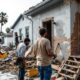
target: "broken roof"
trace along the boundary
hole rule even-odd
[[[45,10],[46,9],[50,8],[48,7],[54,6],[54,5],[59,3],[65,0],[46,0],[44,1],[43,1],[35,6],[32,7],[28,10],[23,13],[30,16],[33,16]]]

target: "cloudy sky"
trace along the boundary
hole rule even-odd
[[[29,9],[29,7],[33,6],[42,1],[43,0],[0,0],[0,12],[4,12],[7,13],[8,17],[8,21],[3,27],[3,31],[5,31],[5,28],[8,27],[12,26],[14,22],[15,22],[19,15],[28,9]],[[0,28],[1,28],[1,27],[0,26]]]

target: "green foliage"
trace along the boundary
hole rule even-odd
[[[2,26],[7,23],[8,20],[7,15],[6,13],[2,12],[0,14],[0,18],[1,30],[1,37],[2,35]]]
[[[10,28],[6,28],[6,32],[9,33],[10,32]]]
[[[8,19],[7,18],[7,14],[3,12],[1,12],[0,15],[0,21],[2,27],[6,22],[7,24]]]
[[[1,32],[0,31],[0,36],[6,37],[5,36],[7,35],[5,33]]]

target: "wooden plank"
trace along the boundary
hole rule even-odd
[[[51,65],[52,69],[53,69],[57,71],[60,69],[59,65],[55,65],[53,64]]]
[[[58,72],[58,74],[59,74],[64,77],[67,78],[69,78],[71,80],[77,80],[78,77],[80,73],[80,62],[76,59],[79,59],[80,57],[80,56],[70,56],[66,62],[63,64],[61,68]],[[71,64],[65,63],[67,62],[71,63],[70,62],[74,64]],[[73,73],[71,75],[66,72]],[[68,60],[71,58],[74,58],[72,60]],[[74,62],[75,63],[77,64],[75,66]],[[76,71],[73,71],[74,70],[76,69]],[[69,67],[68,69],[66,68]],[[64,74],[63,72],[64,70]],[[73,67],[73,70],[72,69]]]
[[[64,77],[60,77],[55,80],[64,80]]]
[[[67,60],[69,62],[80,64],[80,62],[77,61]]]
[[[71,56],[69,57],[76,58],[80,58],[80,56]]]
[[[73,68],[78,68],[80,67],[72,65],[64,64],[65,66]]]
[[[71,78],[69,79],[74,79],[74,77],[72,77],[72,76],[61,73],[58,74],[64,77]]]
[[[65,69],[63,68],[62,70],[72,73],[75,73],[73,74],[78,73],[69,69]]]

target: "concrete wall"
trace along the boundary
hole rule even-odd
[[[28,20],[25,16],[24,19],[21,18],[17,25],[15,27],[13,31],[13,36],[15,32],[17,32],[19,36],[19,29],[22,29],[22,41],[26,36],[25,28],[28,27],[29,27],[29,37],[32,42],[32,27],[31,29],[32,24],[30,20]],[[14,41],[13,40],[13,42],[14,42]]]
[[[63,59],[67,58],[70,52],[70,39],[71,33],[70,35],[71,31],[70,33],[71,30],[70,25],[70,20],[71,22],[70,17],[70,5],[68,4],[63,5],[63,3],[61,6],[51,9],[50,9],[46,12],[45,10],[45,13],[39,14],[37,16],[33,17],[33,25],[34,29],[33,30],[34,34],[33,38],[34,40],[34,44],[36,40],[39,36],[38,32],[39,30],[39,26],[42,26],[42,22],[44,19],[54,17],[54,20],[57,24],[56,25],[52,24],[52,38],[54,46],[54,49],[53,50],[55,54],[59,54],[57,55],[62,57],[60,57],[61,59],[65,58]],[[58,42],[60,44],[58,48]]]
[[[4,42],[3,46],[9,46],[10,43],[13,44],[13,37],[4,37]]]

